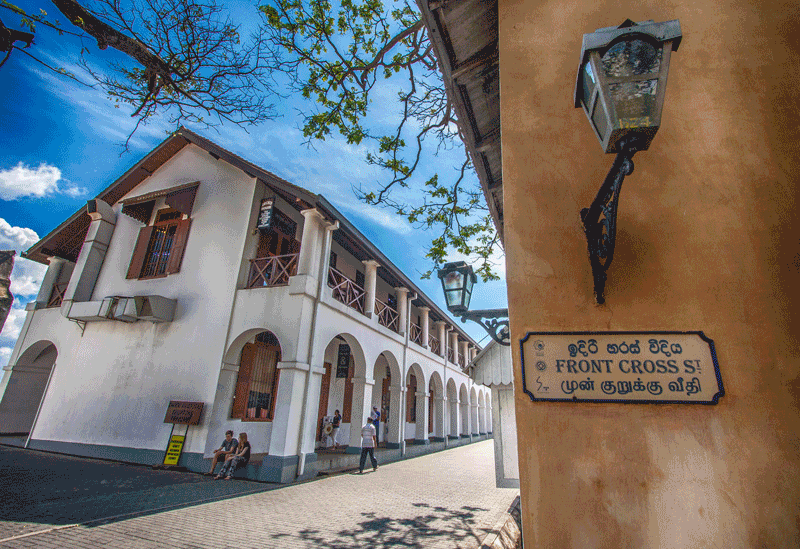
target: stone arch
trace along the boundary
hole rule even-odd
[[[408,428],[403,437],[407,439],[413,438],[417,442],[423,443],[427,438],[427,381],[421,366],[417,363],[413,363],[409,368],[406,374],[405,385],[406,392],[405,411],[405,424]]]
[[[446,435],[444,425],[444,412],[445,408],[444,391],[444,386],[441,377],[438,372],[434,371],[431,376],[429,384],[429,397],[428,412],[429,416],[428,429],[429,436],[438,441],[444,440]]]
[[[390,437],[393,442],[397,442],[397,436],[393,437],[387,431],[387,427],[398,423],[394,417],[399,414],[400,407],[401,379],[401,372],[399,362],[391,351],[383,351],[378,356],[373,367],[372,378],[374,382],[372,389],[372,395],[369,410],[376,406],[380,413],[378,428],[378,445],[385,444]]]
[[[459,391],[459,403],[461,422],[461,434],[469,436],[470,432],[470,402],[466,384],[462,382]]]
[[[448,435],[457,438],[460,433],[459,408],[458,395],[458,390],[455,382],[453,378],[450,378],[447,383],[447,394],[449,413]]]
[[[365,387],[369,386],[371,391],[372,377],[366,378],[367,371],[365,351],[358,339],[350,333],[342,332],[330,338],[323,350],[323,359],[325,371],[322,380],[317,411],[317,438],[320,438],[325,416],[332,418],[336,409],[340,410],[342,418],[336,443],[356,447],[360,446],[360,428],[364,420],[364,408],[369,406],[371,393],[365,394]]]
[[[49,379],[58,355],[58,351],[54,343],[48,340],[41,340],[34,343],[21,353],[8,375],[10,376],[0,402],[0,432],[7,434],[29,435],[33,427],[37,412],[45,396]]]

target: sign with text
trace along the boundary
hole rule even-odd
[[[204,404],[200,402],[170,401],[165,418],[164,423],[195,425],[199,424]]]
[[[680,403],[717,404],[724,391],[713,341],[700,332],[530,332],[520,341],[524,391],[534,401],[589,402]]]
[[[345,344],[340,344],[338,351],[337,367],[336,372],[336,378],[347,378],[349,369],[350,359],[350,349],[349,345]]]
[[[275,197],[270,197],[262,199],[259,212],[257,229],[266,230],[270,228],[272,222]]]
[[[185,439],[185,435],[172,435],[169,442],[165,456],[163,461],[163,465],[177,465],[181,454]]]

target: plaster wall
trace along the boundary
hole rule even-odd
[[[499,0],[499,35],[505,236],[524,536],[525,546],[541,548],[660,547],[800,547],[800,418],[800,310],[797,200],[800,147],[796,91],[800,86],[800,4],[770,1],[613,1],[583,2]],[[626,19],[680,20],[684,40],[672,57],[662,125],[649,150],[634,156],[635,171],[625,179],[620,198],[615,259],[608,273],[605,305],[596,305],[579,210],[590,205],[614,158],[603,154],[582,110],[573,107],[573,92],[582,35],[601,27],[618,25]],[[714,340],[725,392],[717,406],[559,403],[533,402],[522,390],[519,341],[528,331],[700,330]]]

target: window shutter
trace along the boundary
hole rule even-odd
[[[342,422],[347,423],[352,423],[353,421],[351,416],[352,408],[352,400],[353,388],[352,381],[354,370],[354,360],[351,354],[347,377],[345,380],[342,414]],[[355,421],[358,425],[354,426],[350,425],[352,429],[358,427],[364,419],[362,418],[356,418]]]
[[[136,244],[135,245],[130,265],[125,279],[135,279],[140,277],[146,256],[147,250],[153,230],[153,226],[147,226],[140,229]]]
[[[247,343],[242,350],[232,411],[231,418],[244,418],[246,411],[250,388],[253,360],[255,353],[255,344]]]
[[[187,218],[179,222],[177,228],[169,258],[167,267],[166,274],[172,274],[180,271],[181,264],[185,249],[188,236],[191,219]]]

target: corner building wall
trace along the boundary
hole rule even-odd
[[[505,232],[525,547],[576,548],[798,547],[800,394],[800,253],[796,174],[800,172],[800,122],[795,91],[800,87],[800,6],[796,3],[700,0],[665,3],[653,0],[580,2],[499,0],[500,71]],[[621,191],[615,258],[608,274],[605,305],[595,305],[591,272],[579,211],[590,205],[614,158],[603,153],[582,110],[574,108],[572,95],[583,34],[626,20],[680,20],[683,36],[679,51],[673,53],[661,127],[649,151],[639,153]],[[682,331],[701,330],[714,341],[726,394],[716,406],[667,404],[604,404],[533,402],[522,390],[519,342],[528,331]]]

